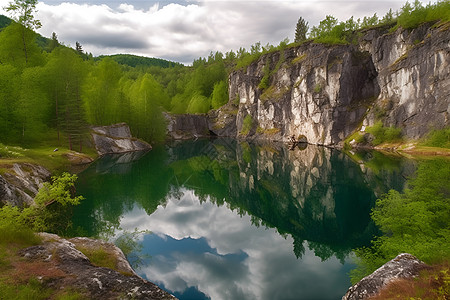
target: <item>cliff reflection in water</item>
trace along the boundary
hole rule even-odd
[[[339,151],[313,146],[291,150],[281,144],[253,144],[224,139],[179,142],[166,146],[156,147],[148,153],[104,157],[80,174],[77,189],[87,199],[75,210],[73,234],[106,235],[119,231],[119,227],[131,230],[135,228],[148,229],[155,233],[144,238],[144,251],[153,257],[153,268],[143,267],[143,275],[153,280],[161,280],[161,284],[172,292],[197,287],[196,292],[211,296],[215,294],[210,287],[200,288],[201,282],[217,277],[217,281],[224,281],[220,276],[207,273],[196,281],[194,274],[183,277],[180,266],[201,259],[203,268],[213,263],[204,256],[206,252],[214,256],[219,270],[228,274],[251,273],[251,263],[260,255],[266,261],[271,248],[278,249],[278,258],[266,263],[265,272],[272,273],[273,262],[294,253],[293,258],[283,258],[285,270],[303,268],[309,275],[291,274],[293,278],[310,277],[308,284],[316,290],[322,289],[314,281],[321,281],[336,293],[331,299],[345,291],[349,284],[346,274],[348,267],[337,267],[332,264],[336,259],[343,264],[353,248],[368,245],[376,230],[369,215],[377,194],[392,188],[401,189],[405,181],[388,177],[402,178],[399,173],[414,171],[408,161],[397,159],[384,159],[377,154],[366,154],[355,159],[373,161],[377,164],[385,164],[381,169],[367,168]],[[342,274],[339,280],[327,273],[326,278],[312,276],[311,266],[304,265],[315,257],[326,260]],[[254,291],[245,291],[245,286],[235,286],[234,299],[262,298]],[[297,290],[302,285],[290,278],[273,289]],[[168,246],[183,240],[182,248],[169,255]],[[229,289],[243,279],[236,275],[227,285]],[[188,254],[194,243],[202,255]],[[327,298],[303,291],[305,297]],[[295,257],[304,259],[295,267]],[[158,258],[165,252],[160,249],[167,249],[164,260]],[[321,267],[314,265],[315,273]],[[166,242],[162,247],[160,237]],[[285,285],[292,280],[292,286]],[[247,271],[241,269],[248,265]],[[260,286],[262,281],[253,285]]]

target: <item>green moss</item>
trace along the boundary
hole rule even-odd
[[[109,268],[117,271],[117,259],[109,253],[102,248],[93,248],[78,246],[76,246],[76,248],[88,257],[92,264],[96,266]]]
[[[255,131],[260,134],[270,135],[274,135],[280,132],[281,130],[278,128],[273,128],[265,129],[261,127],[258,126],[257,130]]]
[[[282,99],[286,93],[287,93],[291,90],[290,89],[289,87],[283,87],[280,89],[278,89],[274,86],[270,86],[269,88],[265,90],[263,94],[261,94],[260,99],[263,103],[264,102],[268,100],[273,100],[277,101]]]
[[[242,127],[240,133],[242,135],[248,135],[253,125],[253,119],[251,115],[248,115],[244,118]]]
[[[316,93],[320,93],[321,92],[323,87],[322,86],[321,84],[317,83],[314,88],[314,92]]]
[[[373,125],[375,126],[367,127],[366,130],[367,133],[371,133],[374,137],[374,139],[372,143],[374,146],[384,143],[391,142],[398,142],[402,140],[401,128],[389,127],[384,127],[381,121],[378,122]]]
[[[304,54],[303,54],[293,59],[292,62],[293,65],[300,63],[306,59],[307,55],[306,53]]]

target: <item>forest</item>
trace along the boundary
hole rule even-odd
[[[25,16],[18,15],[11,9],[14,21],[2,15],[0,21],[0,141],[5,144],[28,146],[38,145],[47,141],[54,141],[75,150],[82,151],[90,125],[107,125],[119,122],[128,122],[133,135],[152,143],[163,142],[166,136],[165,112],[176,114],[191,113],[206,113],[212,109],[216,109],[228,102],[228,75],[233,69],[244,68],[264,54],[310,41],[333,44],[355,43],[356,31],[362,28],[389,25],[394,29],[400,26],[407,28],[415,27],[424,22],[435,20],[449,20],[450,3],[446,0],[424,6],[417,0],[412,4],[406,3],[399,12],[389,11],[382,19],[375,16],[341,22],[329,15],[320,24],[309,29],[308,24],[300,16],[293,44],[286,38],[277,46],[270,45],[262,46],[259,41],[248,49],[241,48],[237,51],[211,53],[207,58],[198,58],[189,66],[154,58],[147,58],[128,55],[119,55],[94,57],[84,51],[78,41],[74,49],[59,42],[55,32],[50,39],[42,37],[33,31],[40,27],[40,21],[34,19],[32,13],[37,1],[27,1],[31,13]],[[20,3],[25,1],[15,0]]]

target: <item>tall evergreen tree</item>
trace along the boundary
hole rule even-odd
[[[309,29],[308,22],[306,22],[301,16],[298,20],[296,27],[295,36],[294,42],[298,43],[299,42],[306,40],[306,35]]]

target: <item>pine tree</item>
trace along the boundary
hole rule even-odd
[[[295,40],[293,40],[297,43],[306,40],[306,35],[309,29],[308,22],[307,22],[301,17],[300,17],[297,23],[296,27],[295,36]]]
[[[76,48],[75,48],[77,52],[80,52],[78,53],[83,54],[83,51],[82,46],[77,40],[76,42]]]

